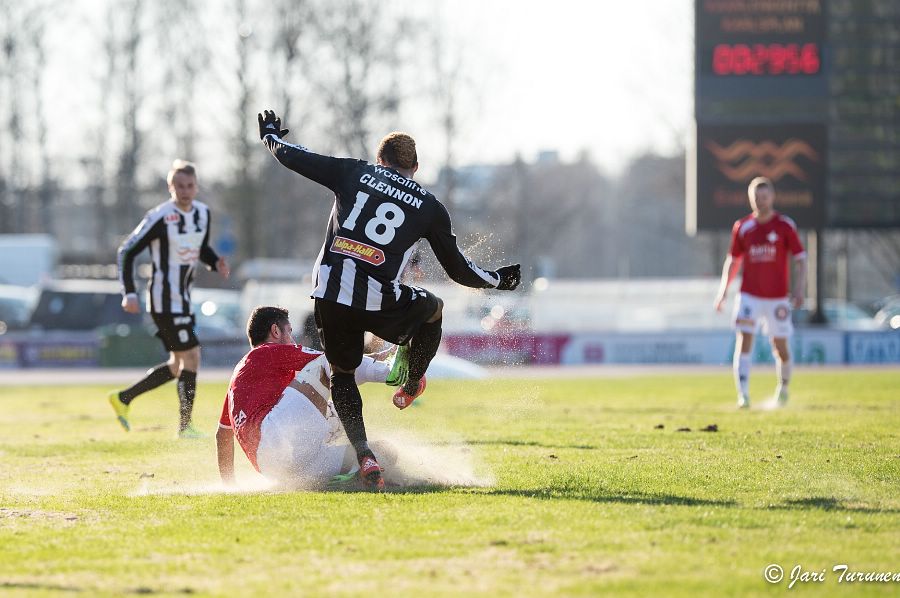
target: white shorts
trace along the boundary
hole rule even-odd
[[[331,477],[340,473],[348,444],[334,442],[333,422],[322,415],[310,400],[294,388],[288,387],[277,404],[262,421],[260,432],[260,440],[257,450],[257,463],[262,474],[281,483],[305,487],[319,487],[327,483]]]
[[[762,331],[770,337],[777,338],[786,338],[792,336],[793,332],[790,303],[787,297],[774,299],[762,298],[742,292],[735,304],[733,316],[733,329],[746,333],[755,334],[761,322]]]

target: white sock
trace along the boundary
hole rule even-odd
[[[776,359],[776,374],[778,381],[778,388],[787,388],[789,384],[791,376],[792,365],[792,361],[783,361]]]
[[[384,383],[391,369],[386,363],[379,361],[367,356],[363,356],[362,363],[355,369],[355,379],[358,384],[369,382]]]
[[[751,365],[752,361],[751,354],[746,354],[742,353],[737,349],[734,354],[733,365],[735,384],[739,394],[744,395],[748,395],[749,378]]]

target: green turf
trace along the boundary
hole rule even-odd
[[[735,412],[729,369],[717,375],[637,376],[619,379],[430,382],[422,407],[398,411],[389,404],[392,388],[364,387],[370,431],[400,423],[439,444],[467,443],[494,485],[484,488],[431,488],[388,494],[291,492],[141,494],[141,489],[214,487],[217,478],[214,441],[175,441],[176,402],[173,386],[139,398],[132,408],[133,432],[122,432],[105,401],[105,387],[0,388],[0,595],[108,595],[128,593],[247,595],[302,595],[665,596],[782,594],[787,585],[770,586],[761,576],[767,563],[827,572],[826,582],[794,586],[794,593],[843,596],[897,594],[900,584],[839,584],[830,567],[842,562],[859,571],[900,571],[900,371],[823,372],[799,371],[788,410]],[[201,384],[195,420],[210,432],[218,415],[225,384]],[[753,383],[754,397],[771,390],[772,373],[758,367]],[[240,479],[255,475],[238,452]],[[718,433],[698,431],[717,423]]]

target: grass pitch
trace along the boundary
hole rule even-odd
[[[736,412],[728,367],[719,374],[559,380],[495,380],[480,382],[431,382],[421,407],[398,412],[390,404],[390,388],[363,387],[370,435],[399,425],[440,446],[471,451],[479,474],[494,480],[487,488],[424,488],[380,495],[357,493],[218,492],[214,440],[178,441],[173,438],[178,407],[173,386],[139,397],[132,408],[133,432],[119,429],[100,386],[10,387],[0,389],[0,595],[208,594],[213,595],[534,595],[759,595],[785,592],[792,567],[827,575],[824,582],[797,583],[793,590],[843,596],[898,593],[900,583],[839,582],[831,567],[844,562],[853,571],[900,572],[900,371],[797,372],[787,410]],[[200,384],[195,422],[214,431],[225,384]],[[772,373],[756,368],[752,396],[761,397],[773,386]],[[785,581],[769,585],[762,570],[772,562],[785,568]],[[240,452],[238,477],[249,484],[255,475]],[[699,430],[716,423],[717,433]]]

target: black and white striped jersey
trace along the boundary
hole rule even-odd
[[[414,181],[403,177],[395,169],[350,158],[337,158],[315,154],[303,147],[287,143],[271,133],[263,141],[282,165],[334,191],[335,199],[324,243],[314,266],[312,296],[369,311],[387,310],[404,305],[414,297],[411,288],[400,283],[399,279],[419,240],[423,238],[428,241],[442,266],[453,280],[462,285],[475,288],[495,288],[500,279],[497,273],[480,268],[462,253],[458,247],[447,210],[433,195]]]
[[[134,260],[144,249],[149,247],[152,264],[152,273],[148,290],[149,299],[148,310],[154,313],[177,314],[186,315],[191,314],[190,294],[197,263],[201,261],[214,271],[219,257],[209,245],[210,225],[210,211],[207,205],[195,200],[190,212],[183,212],[171,200],[148,211],[138,226],[119,247],[117,257],[119,277],[123,294],[135,293],[134,271]]]

